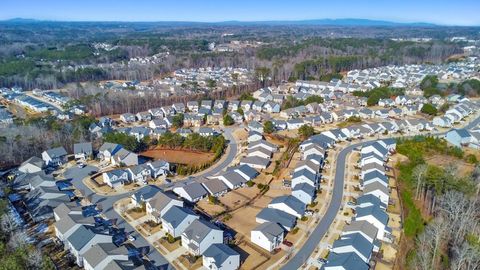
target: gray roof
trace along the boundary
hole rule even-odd
[[[367,207],[359,208],[356,209],[356,218],[360,217],[372,215],[374,217],[386,226],[388,223],[388,216],[386,212],[377,205]]]
[[[67,153],[64,147],[58,147],[50,149],[49,149],[45,151],[51,158],[60,157],[67,155]]]
[[[21,166],[23,166],[27,164],[31,164],[43,169],[44,163],[43,159],[40,158],[36,156],[32,156],[32,157],[28,159],[21,164]]]
[[[256,218],[257,218],[270,222],[278,223],[280,225],[285,229],[294,227],[296,223],[296,217],[283,211],[277,209],[269,208],[264,208],[257,214]]]
[[[267,222],[263,223],[254,228],[253,231],[259,231],[263,233],[267,238],[269,241],[273,241],[274,239],[275,238],[284,233],[284,231],[282,227],[276,223],[270,222]]]
[[[367,235],[368,236],[373,239],[377,239],[376,238],[378,231],[378,229],[373,225],[367,221],[361,220],[363,221],[354,221],[350,224],[344,227],[343,231],[346,232],[355,232],[360,231]]]
[[[269,147],[270,148],[276,149],[277,147],[276,145],[267,141],[263,139],[260,140],[256,141],[255,141],[248,144],[248,148],[250,149],[251,147],[252,149],[257,147],[258,146],[264,145]]]
[[[193,199],[194,199],[206,196],[207,195],[207,191],[205,189],[200,183],[196,182],[192,182],[192,183],[185,185],[183,188],[188,195]]]
[[[138,202],[142,200],[147,201],[154,197],[156,193],[157,193],[161,190],[158,187],[149,185],[136,191],[133,195],[137,201]]]
[[[153,206],[152,207],[158,211],[162,211],[168,204],[169,202],[173,200],[177,200],[177,198],[171,194],[169,193],[165,193],[160,191],[156,193],[149,203]]]
[[[292,191],[300,191],[300,190],[306,193],[311,197],[313,198],[315,194],[316,189],[310,185],[306,183],[296,184]]]
[[[175,206],[173,206],[166,212],[162,218],[165,222],[171,224],[173,228],[175,228],[180,224],[181,224],[184,219],[190,215],[195,216],[197,216],[192,211],[186,208]]]
[[[212,179],[202,183],[202,184],[209,193],[214,194],[220,193],[228,190],[228,188],[224,183],[224,182],[218,179]]]
[[[359,205],[366,203],[370,203],[374,205],[378,205],[384,207],[386,207],[387,206],[382,203],[381,202],[379,198],[371,194],[367,194],[361,196],[356,199],[356,204]]]
[[[253,168],[248,165],[244,164],[245,165],[241,165],[229,168],[228,170],[236,170],[241,172],[246,175],[251,179],[252,179],[259,175],[259,173]]]
[[[376,171],[372,171],[365,174],[362,181],[363,182],[376,178],[378,178],[384,182],[388,184],[388,178],[385,174],[379,173],[381,172],[374,170]]]
[[[321,166],[313,162],[309,159],[307,159],[305,160],[300,161],[296,164],[296,168],[299,168],[303,166],[304,165],[313,170],[316,172],[319,172]]]
[[[276,204],[283,203],[298,213],[302,214],[305,212],[305,208],[306,208],[305,204],[298,199],[291,195],[286,195],[278,197],[277,197],[271,200],[270,204]]]
[[[342,237],[341,239],[337,240],[333,243],[333,248],[348,246],[351,246],[366,258],[370,258],[373,248],[373,244],[365,238],[362,234],[358,233],[354,233],[354,234],[347,235]]]
[[[238,173],[234,171],[228,171],[222,175],[223,177],[235,186],[237,185],[241,185],[245,183],[246,183],[246,179],[245,179]]]
[[[95,233],[92,227],[84,225],[82,225],[74,232],[68,238],[68,242],[78,251],[82,249],[90,240],[94,238],[96,234]]]
[[[104,260],[109,256],[114,255],[123,255],[128,256],[128,249],[123,245],[118,247],[112,243],[99,243],[94,245],[88,250],[87,250],[83,256],[90,266],[95,268],[97,266]]]
[[[314,173],[313,173],[305,168],[294,172],[292,179],[294,179],[300,177],[305,177],[313,182],[316,182],[317,178],[317,175]]]
[[[236,256],[240,257],[240,254],[228,246],[224,244],[213,244],[204,252],[203,256],[205,257],[209,257],[214,258],[215,264],[219,269],[225,261],[230,257],[232,256]]]
[[[242,158],[240,162],[242,163],[249,164],[253,164],[262,166],[266,167],[270,164],[270,160],[265,158],[263,158],[256,156],[250,156]]]
[[[328,262],[324,265],[325,269],[327,267],[341,267],[346,270],[368,270],[369,266],[354,252],[338,254],[331,252],[328,257]]]
[[[121,145],[107,142],[100,147],[99,151],[107,151],[113,154],[117,151],[123,147]]]
[[[92,144],[89,142],[86,142],[82,143],[78,143],[74,144],[74,154],[85,153],[92,153]]]
[[[368,193],[373,191],[378,190],[382,191],[383,193],[388,195],[389,193],[389,189],[380,183],[378,182],[374,182],[364,185],[364,193]]]
[[[215,230],[222,231],[217,227],[209,222],[197,219],[192,222],[185,230],[183,234],[189,239],[195,240],[198,244],[199,243],[211,232],[209,231]]]
[[[384,166],[381,165],[377,163],[368,163],[361,167],[362,171],[366,171],[368,170],[375,169],[381,172],[385,172],[385,170]]]

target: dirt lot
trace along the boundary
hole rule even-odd
[[[471,174],[475,167],[473,164],[470,164],[460,159],[455,158],[455,157],[440,155],[434,155],[436,156],[431,156],[427,158],[426,157],[426,162],[431,165],[439,166],[443,168],[447,167],[450,164],[454,164],[456,165],[458,169],[458,173],[462,176],[466,176]]]
[[[153,149],[141,153],[141,155],[155,159],[160,159],[165,160],[171,163],[183,164],[190,165],[198,165],[206,163],[212,160],[214,155],[213,153],[198,152],[194,151],[184,150],[180,150],[164,149],[159,148]]]

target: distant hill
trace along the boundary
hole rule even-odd
[[[380,20],[361,19],[351,18],[346,18],[344,19],[323,19],[301,20],[281,20],[259,21],[232,21],[210,22],[179,21],[156,21],[134,22],[121,21],[123,22],[106,21],[103,23],[124,23],[141,24],[143,23],[165,25],[230,25],[234,26],[251,25],[269,25],[273,26],[278,25],[298,25],[323,26],[321,25],[330,26],[359,26],[372,27],[377,26],[394,27],[405,26],[428,27],[439,26],[433,23],[419,22],[404,23]],[[45,23],[46,22],[51,23],[60,22],[62,21],[56,21],[40,20],[20,18],[8,19],[0,22],[0,23],[19,24]],[[69,23],[87,23],[90,21],[65,21]]]
[[[232,21],[218,22],[218,24],[243,25],[241,24],[253,24],[276,25],[319,25],[342,26],[427,26],[431,27],[433,26],[437,26],[436,24],[420,22],[406,23],[395,22],[389,21],[375,20],[363,19],[345,18],[347,19],[316,19],[308,20],[274,21],[250,21],[246,22],[240,21]]]

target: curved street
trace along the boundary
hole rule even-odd
[[[345,169],[345,164],[348,153],[352,151],[356,147],[364,145],[375,140],[370,140],[353,144],[346,147],[339,152],[336,162],[335,169],[334,183],[331,200],[324,215],[307,240],[294,256],[281,268],[286,270],[293,269],[299,269],[308,259],[329,229],[335,218],[341,206],[343,196],[343,192]],[[161,269],[174,269],[160,252],[156,248],[151,248],[149,243],[113,209],[113,204],[120,199],[130,196],[134,192],[129,192],[111,196],[106,196],[97,194],[92,191],[84,184],[82,180],[87,177],[89,172],[97,168],[89,166],[82,169],[75,167],[71,168],[65,172],[65,177],[72,178],[72,182],[78,190],[82,191],[85,196],[91,198],[91,202],[100,205],[103,209],[103,213],[107,218],[117,220],[117,225],[121,227],[125,227],[126,231],[131,232],[137,238],[134,242],[135,246],[140,247],[149,247],[149,251],[148,256],[153,263]],[[224,157],[210,168],[196,176],[208,177],[220,172],[230,165],[233,161],[237,153],[238,148],[237,143],[232,135],[234,129],[230,128],[226,128],[224,134],[229,143]],[[480,117],[477,118],[468,123],[464,128],[469,129],[480,123]],[[175,186],[192,180],[188,178],[175,182]],[[171,188],[172,184],[159,186],[161,188]],[[439,133],[436,135],[441,135],[445,133]]]
[[[89,173],[98,168],[91,166],[87,166],[81,169],[77,167],[73,167],[67,170],[64,175],[67,179],[71,177],[73,185],[86,197],[91,199],[91,203],[99,205],[102,209],[102,213],[109,219],[117,221],[117,226],[124,227],[126,231],[131,233],[136,239],[133,243],[137,248],[142,248],[146,247],[149,251],[147,254],[150,260],[160,269],[174,269],[165,258],[157,249],[151,247],[151,246],[144,237],[140,234],[114,210],[113,205],[119,200],[131,196],[134,192],[128,192],[116,195],[108,196],[96,194],[83,183],[84,178],[89,177]],[[202,176],[206,177],[211,176],[220,172],[230,165],[233,161],[237,153],[237,143],[231,132],[235,130],[232,128],[226,128],[223,133],[228,141],[228,146],[224,155],[220,160],[207,170],[197,175],[197,177]],[[191,179],[188,178],[175,182],[175,184],[185,183]],[[164,188],[168,186],[164,185],[159,188]],[[141,190],[143,187],[135,191]]]
[[[293,258],[290,259],[281,269],[287,270],[294,269],[298,269],[306,262],[318,245],[330,227],[336,216],[340,208],[342,202],[344,182],[346,158],[349,152],[350,152],[355,148],[366,144],[376,140],[372,140],[356,143],[346,147],[339,152],[336,162],[334,182],[334,186],[330,203],[325,214],[302,247],[298,251]],[[466,129],[470,129],[476,126],[480,123],[480,116],[478,116],[463,127]],[[443,132],[441,133],[436,133],[437,136],[446,134]]]

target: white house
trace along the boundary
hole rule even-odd
[[[190,253],[196,256],[202,255],[211,245],[216,244],[223,244],[223,231],[209,222],[198,219],[195,219],[185,230],[182,234],[181,237],[182,246],[186,248]]]
[[[161,222],[161,219],[170,208],[174,206],[183,207],[183,202],[177,199],[172,195],[168,193],[161,192],[157,192],[150,200],[146,202],[146,211],[150,218],[159,223]]]
[[[282,227],[276,223],[271,222],[267,222],[259,225],[251,231],[251,242],[257,245],[270,252],[277,248],[282,244],[284,237],[284,231]]]
[[[103,182],[112,188],[116,188],[130,182],[129,172],[127,170],[119,169],[118,169],[102,173],[103,178]]]
[[[212,244],[203,254],[203,258],[202,263],[204,267],[208,269],[225,270],[235,270],[239,268],[240,264],[240,254],[231,248],[227,245],[223,244]]]
[[[280,210],[292,215],[296,216],[297,218],[301,218],[304,214],[306,209],[306,205],[301,201],[295,197],[291,195],[286,195],[278,197],[272,199],[272,201],[268,204],[268,208],[272,208]]]
[[[175,238],[180,237],[187,227],[191,225],[193,221],[200,218],[189,209],[177,206],[173,206],[161,217],[162,225],[162,229],[167,233],[171,235]]]
[[[63,164],[67,162],[67,153],[64,147],[56,147],[42,152],[42,158],[47,166],[58,166]]]

